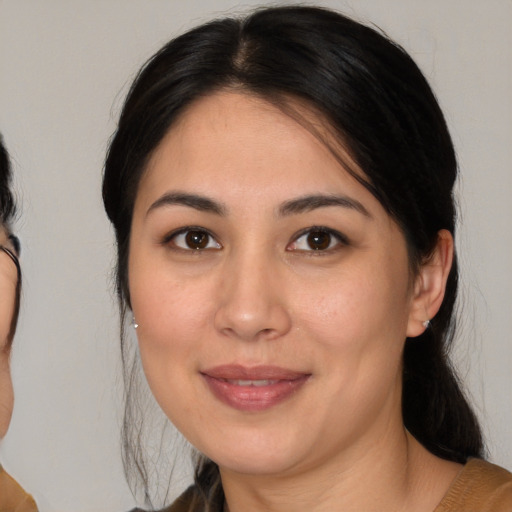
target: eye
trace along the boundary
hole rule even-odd
[[[342,234],[327,228],[315,227],[309,229],[301,234],[288,246],[287,250],[294,251],[309,251],[322,252],[334,249],[341,245],[348,245],[348,240]]]
[[[165,241],[167,243],[172,243],[172,245],[180,249],[197,251],[211,249],[221,249],[221,246],[209,232],[199,228],[187,228],[174,233],[167,237]]]

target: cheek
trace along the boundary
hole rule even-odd
[[[8,337],[15,310],[16,300],[16,281],[17,277],[11,273],[8,276],[6,271],[4,274],[3,269],[0,269],[0,349],[1,350],[7,342]]]
[[[336,424],[343,423],[349,415],[359,427],[365,422],[371,423],[384,405],[400,399],[402,354],[407,324],[407,276],[388,274],[388,278],[380,279],[378,275],[367,272],[355,272],[351,275],[345,274],[337,283],[333,282],[322,296],[312,292],[302,296],[300,307],[302,313],[296,317],[301,319],[300,329],[309,341],[314,340],[315,348],[312,354],[317,359],[319,376],[331,391],[330,397],[325,401],[326,417],[334,414],[337,418]]]
[[[133,312],[138,325],[137,335],[142,363],[147,380],[157,400],[167,414],[176,408],[177,390],[181,390],[189,377],[197,372],[199,356],[209,352],[211,345],[211,333],[210,328],[214,312],[214,284],[207,280],[191,279],[187,276],[171,271],[168,264],[136,254],[130,263],[130,293]],[[151,265],[144,264],[138,265],[139,261],[143,262],[152,261]],[[180,405],[187,408],[187,402]]]
[[[12,383],[9,366],[9,358],[7,354],[0,352],[0,439],[4,437],[8,429],[14,405],[14,397]]]
[[[348,344],[351,340],[359,345],[364,340],[369,342],[376,337],[400,339],[405,332],[409,306],[407,275],[383,271],[382,273],[354,268],[352,272],[330,278],[319,287],[303,291],[297,304],[297,318],[304,328],[308,328],[322,334],[321,338],[330,345],[338,345],[342,340]]]
[[[180,282],[164,278],[152,279],[152,273],[145,276],[133,272],[130,290],[133,310],[138,326],[136,331],[143,370],[154,397],[168,417],[177,426],[181,425],[181,419],[192,414],[191,406],[193,402],[183,387],[188,381],[189,376],[197,370],[195,362],[199,351],[198,341],[201,337],[200,330],[208,315],[208,304],[200,293],[189,291],[186,294]]]
[[[332,408],[342,403],[341,411],[359,411],[363,406],[372,411],[385,401],[387,396],[398,396],[397,386],[401,381],[401,360],[407,325],[408,291],[408,274],[403,268],[397,269],[392,265],[379,265],[352,266],[350,272],[344,272],[323,284],[323,294],[312,289],[301,296],[299,320],[301,329],[308,340],[315,340],[316,354],[322,361],[319,371],[329,379],[334,390]]]
[[[195,286],[182,280],[166,276],[158,272],[148,272],[145,277],[139,274],[134,276],[130,283],[130,291],[133,310],[139,327],[137,331],[142,348],[146,350],[167,351],[176,350],[190,346],[190,340],[197,340],[199,332],[207,325],[212,313],[212,302],[204,284]]]

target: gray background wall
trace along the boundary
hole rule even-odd
[[[126,510],[134,504],[121,473],[119,449],[120,385],[116,309],[110,289],[110,268],[113,261],[112,236],[100,203],[100,177],[106,143],[113,130],[127,85],[140,65],[171,36],[217,14],[242,11],[258,2],[221,0],[0,0],[0,129],[12,155],[23,213],[17,225],[23,243],[24,303],[13,359],[16,403],[12,426],[1,448],[1,461],[37,498],[42,512]],[[512,2],[508,0],[335,0],[319,2],[378,25],[410,51],[432,82],[446,114],[457,147],[463,177],[459,186],[462,217],[458,242],[465,286],[461,337],[455,357],[484,424],[492,460],[512,469],[512,273],[511,269],[512,239],[512,93]]]

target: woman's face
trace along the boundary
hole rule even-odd
[[[410,328],[415,296],[403,233],[369,191],[344,170],[328,149],[305,128],[262,99],[225,91],[196,101],[171,129],[153,155],[140,184],[134,210],[129,256],[129,286],[143,365],[151,389],[165,413],[192,444],[226,470],[262,475],[298,471],[348,454],[355,445],[363,448],[379,439],[392,425],[401,425],[401,353]]]
[[[9,425],[12,413],[13,405],[13,391],[9,365],[8,337],[10,332],[13,315],[15,310],[16,296],[16,289],[18,276],[16,267],[13,261],[4,251],[0,250],[0,438],[4,437]],[[0,245],[15,251],[4,227],[0,225]]]

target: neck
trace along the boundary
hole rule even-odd
[[[242,475],[221,469],[222,482],[226,499],[226,512],[283,512],[292,510],[296,512],[331,512],[338,509],[347,512],[391,512],[432,512],[441,499],[461,466],[437,458],[430,454],[402,427],[393,433],[393,429],[374,441],[362,442],[342,456],[299,471],[291,470],[285,474],[273,475]]]

